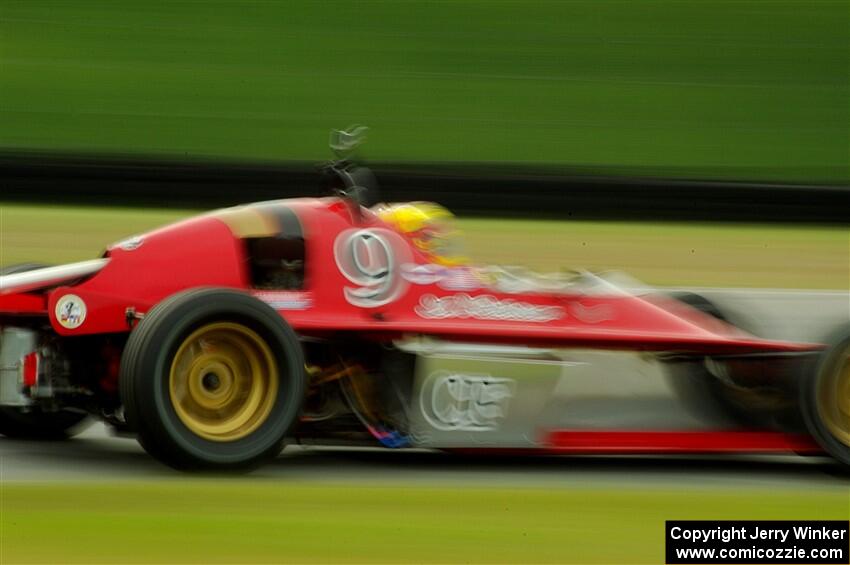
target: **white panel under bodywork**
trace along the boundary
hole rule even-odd
[[[696,408],[687,402],[671,383],[675,377],[655,356],[631,352],[545,349],[499,345],[442,342],[425,339],[412,339],[395,343],[400,349],[417,355],[416,373],[409,413],[410,435],[416,446],[443,448],[490,447],[540,447],[547,430],[682,430],[733,429],[737,424],[712,407],[711,399],[699,399]]]

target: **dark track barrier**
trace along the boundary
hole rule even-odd
[[[719,181],[675,180],[609,173],[600,173],[578,168],[535,168],[520,165],[372,163],[384,201],[434,200],[462,214],[587,219],[678,220],[849,224],[850,187],[842,186],[818,186]],[[319,179],[317,163],[287,162],[266,164],[211,161],[181,161],[152,158],[101,156],[21,154],[0,154],[0,200],[48,203],[68,203],[168,207],[210,208],[260,200],[319,195]]]

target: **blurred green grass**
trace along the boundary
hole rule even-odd
[[[544,271],[554,271],[566,268],[587,268],[593,270],[622,270],[650,284],[663,285],[831,289],[850,289],[850,231],[846,227],[620,222],[579,222],[462,218],[459,223],[465,234],[469,254],[475,262],[489,264],[518,264]],[[180,210],[0,204],[0,265],[28,262],[62,263],[96,257],[108,244],[197,212]]]
[[[420,484],[343,485],[220,479],[100,484],[1,484],[0,563],[399,563],[403,562],[436,563],[658,563],[663,561],[664,521],[670,519],[773,519],[848,519],[847,499],[833,490],[709,489],[655,489],[607,488],[566,489],[424,486]]]
[[[358,121],[374,128],[366,152],[379,160],[512,161],[636,167],[649,174],[675,174],[680,166],[691,176],[830,181],[850,179],[850,32],[845,1],[757,0],[682,2],[672,0],[387,2],[289,2],[41,1],[6,0],[0,4],[0,147],[312,160],[325,158],[327,129]]]

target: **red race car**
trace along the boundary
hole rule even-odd
[[[671,295],[592,273],[544,276],[520,269],[476,266],[465,258],[449,212],[433,203],[367,206],[369,171],[343,159],[326,168],[335,196],[262,202],[208,213],[111,245],[99,259],[53,267],[22,265],[4,269],[0,278],[0,433],[9,437],[53,437],[66,435],[90,415],[136,437],[151,455],[177,468],[248,468],[276,456],[286,441],[435,448],[455,451],[537,453],[825,452],[850,465],[850,341],[845,327],[829,346],[760,339],[730,324],[714,306],[698,295]]]

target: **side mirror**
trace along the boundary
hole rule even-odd
[[[339,158],[344,159],[350,157],[366,139],[369,127],[357,125],[353,125],[346,130],[331,130],[329,138],[329,145],[331,149]]]
[[[360,217],[362,207],[369,208],[380,201],[376,178],[369,168],[355,164],[354,154],[360,146],[365,141],[368,128],[364,126],[354,125],[345,130],[331,130],[329,138],[329,146],[338,159],[322,166],[322,184],[325,192],[342,196],[352,207],[352,211],[356,218]]]
[[[335,163],[324,168],[322,172],[322,179],[323,191],[327,193],[336,194],[352,199],[360,205],[368,208],[376,204],[380,201],[377,179],[369,168],[355,165],[350,163]]]

